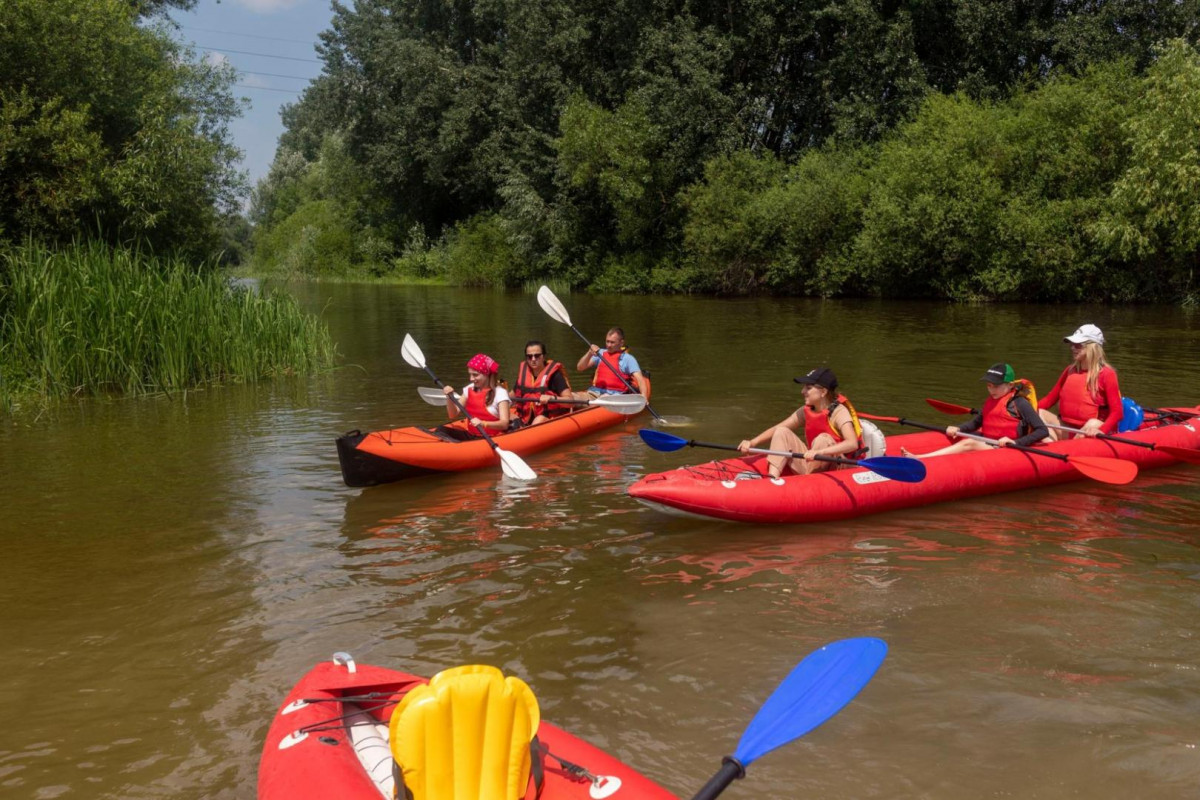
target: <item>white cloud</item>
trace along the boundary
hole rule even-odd
[[[298,5],[303,0],[233,0],[233,4],[241,6],[253,12],[261,14],[268,14],[288,10]]]
[[[216,67],[220,67],[230,63],[229,59],[223,54],[212,51],[206,51],[204,57],[204,61],[211,66]]]

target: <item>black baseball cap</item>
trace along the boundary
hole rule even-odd
[[[836,376],[829,368],[817,368],[812,370],[802,377],[795,377],[793,382],[804,385],[817,385],[832,390],[836,389],[838,384]]]
[[[1015,379],[1015,374],[1013,368],[1009,364],[1000,362],[991,366],[980,380],[996,385],[1013,382]]]

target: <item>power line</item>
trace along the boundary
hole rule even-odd
[[[310,81],[316,79],[313,77],[309,77],[293,76],[269,73],[264,73],[245,70],[235,70],[242,75],[256,75],[268,77],[282,78],[299,80]]]
[[[224,53],[229,53],[256,56],[284,60],[323,64],[322,60],[282,56],[229,49],[196,45],[198,48]]]
[[[246,89],[269,91],[287,93],[297,95],[301,94],[302,92],[294,90],[281,89],[269,87],[256,86],[241,84],[234,84],[235,87]]]
[[[309,41],[256,35],[202,28],[197,28],[186,26],[179,26],[181,29],[202,32],[244,37],[249,38],[283,42],[303,44],[313,44],[313,42]]]

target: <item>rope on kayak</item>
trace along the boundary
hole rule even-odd
[[[309,733],[340,730],[344,727],[341,723],[364,712],[373,712],[398,703],[399,699],[391,698],[379,700],[380,695],[386,696],[391,693],[371,693],[367,695],[339,697],[335,698],[318,698],[304,701],[310,703],[351,701],[352,702],[374,702],[374,705],[362,705],[353,712],[317,721],[300,727],[296,732]]]
[[[554,759],[565,772],[579,779],[588,781],[594,784],[600,782],[600,777],[592,773],[585,767],[566,760],[551,752],[548,746],[543,743],[538,743],[537,748],[537,752],[544,756]]]

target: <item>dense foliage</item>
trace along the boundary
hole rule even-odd
[[[696,0],[454,0],[357,0],[352,6],[335,3],[332,28],[323,35],[324,74],[285,115],[287,126],[274,166],[253,197],[257,258],[266,267],[302,272],[438,273],[460,282],[516,284],[546,277],[596,289],[941,296],[963,298],[1181,297],[1195,291],[1186,278],[1197,256],[1192,236],[1175,230],[1196,215],[1187,166],[1194,155],[1199,0],[1110,0],[1104,3],[953,0],[935,3],[889,0],[752,0],[734,5]]]
[[[230,92],[233,71],[198,62],[160,31],[143,23],[140,14],[156,18],[168,7],[190,8],[194,0],[4,0],[0,24],[0,241],[23,242],[28,236],[44,242],[69,242],[82,236],[96,236],[111,243],[134,243],[160,251],[176,251],[208,256],[219,248],[245,181],[232,166],[239,155],[228,136],[227,123],[240,112]]]

